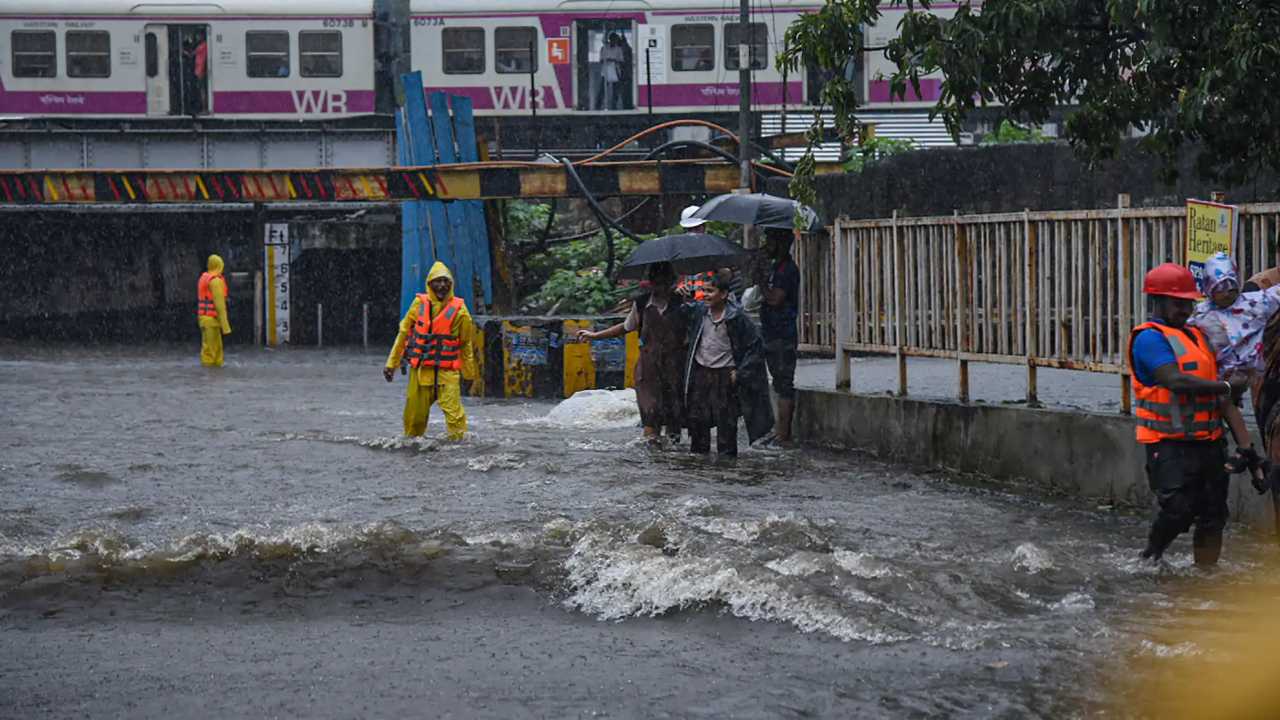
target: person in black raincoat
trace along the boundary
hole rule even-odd
[[[706,289],[706,300],[685,305],[684,311],[688,318],[688,337],[686,353],[683,397],[693,453],[707,453],[710,449],[710,430],[713,425],[717,428],[717,452],[723,457],[737,456],[737,422],[739,417],[744,418],[749,440],[753,442],[769,433],[774,421],[769,395],[763,342],[758,328],[738,303],[730,298],[730,279],[719,272]]]

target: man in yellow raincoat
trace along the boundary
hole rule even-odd
[[[206,367],[222,367],[224,361],[222,336],[231,333],[226,304],[227,285],[223,275],[224,264],[219,255],[209,255],[207,262],[207,271],[200,276],[197,289],[198,301],[197,315],[202,340],[201,355],[201,364]]]
[[[453,293],[453,277],[445,265],[437,260],[429,271],[426,284],[428,292],[417,295],[400,324],[397,338],[384,368],[384,378],[390,383],[403,358],[411,368],[403,418],[405,436],[415,437],[425,434],[431,404],[438,403],[445,416],[449,440],[461,440],[467,431],[467,419],[461,400],[461,379],[474,380],[477,374],[473,349],[474,325],[465,303]]]

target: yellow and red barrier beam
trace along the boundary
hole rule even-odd
[[[421,167],[207,170],[175,169],[50,169],[0,170],[0,205],[86,204],[295,203],[335,202],[350,203],[416,200],[457,200],[570,197],[578,190],[564,166],[548,163],[482,162]],[[575,170],[592,193],[599,196],[716,193],[731,192],[738,184],[738,170],[735,165],[703,160],[601,162],[579,165]]]

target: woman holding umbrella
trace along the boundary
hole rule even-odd
[[[682,381],[685,355],[686,317],[682,309],[682,298],[673,292],[676,276],[670,263],[658,262],[647,266],[646,279],[650,291],[637,299],[623,322],[598,332],[579,331],[579,340],[586,341],[614,338],[636,330],[640,337],[640,350],[634,375],[636,393],[645,439],[652,443],[659,443],[663,427],[673,442],[679,442],[684,421],[684,410]]]

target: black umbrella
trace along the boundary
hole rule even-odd
[[[691,217],[699,219],[765,227],[791,229],[795,227],[795,217],[798,212],[803,220],[802,228],[813,231],[821,226],[817,214],[812,208],[790,199],[758,193],[748,194],[727,194],[718,196],[706,202]]]
[[[734,265],[742,261],[749,254],[742,247],[716,235],[697,233],[661,237],[645,241],[636,248],[619,271],[619,279],[643,279],[649,266],[658,263],[670,263],[677,274],[692,274]]]

